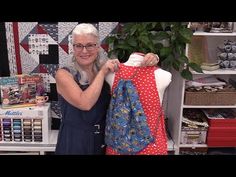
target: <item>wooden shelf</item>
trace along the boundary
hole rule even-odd
[[[182,148],[180,147],[184,148],[182,147],[189,148],[197,148],[204,147],[208,147],[207,144],[180,144],[179,147]]]
[[[204,75],[209,74],[214,75],[218,74],[219,75],[225,75],[236,74],[236,69],[232,70],[234,69],[216,69],[218,70],[211,71],[203,70],[203,73],[199,73],[195,71],[191,71],[192,74],[200,75]]]
[[[217,33],[203,32],[194,32],[193,35],[196,36],[220,36],[224,37],[231,36],[235,36],[236,38],[236,32],[228,33]]]
[[[236,108],[236,105],[183,105],[183,108]]]

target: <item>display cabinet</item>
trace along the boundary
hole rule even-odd
[[[224,135],[215,135],[216,143],[222,139],[227,139],[229,143],[221,143],[217,144],[211,143],[208,144],[208,130],[206,136],[206,141],[199,141],[201,143],[196,143],[197,141],[190,141],[186,143],[188,141],[183,141],[183,135],[184,137],[183,128],[183,115],[185,110],[194,109],[198,110],[207,109],[213,109],[218,110],[218,109],[234,111],[236,110],[236,101],[233,96],[236,96],[235,92],[231,93],[230,91],[230,95],[225,94],[222,98],[218,99],[213,96],[216,101],[204,102],[197,102],[200,104],[193,104],[186,101],[186,80],[182,78],[180,74],[173,70],[172,73],[172,81],[168,89],[168,103],[167,107],[168,127],[169,131],[174,143],[174,148],[175,154],[179,154],[181,148],[190,148],[195,149],[199,148],[220,147],[229,147],[236,146],[236,137],[234,136],[236,133],[236,127],[231,126],[230,130],[225,130],[229,128],[226,126],[222,126],[220,129],[225,131]],[[219,56],[222,49],[227,41],[236,42],[236,33],[220,33],[198,32],[194,32],[192,43],[186,46],[186,55],[195,62],[199,62],[200,65],[205,62],[210,63],[215,63],[219,62],[220,57]],[[214,76],[228,82],[236,79],[236,68],[232,63],[232,66],[223,68],[215,69],[211,71],[203,70],[203,73],[192,72],[194,79],[210,76]],[[232,61],[236,60],[236,51],[234,52],[230,48],[227,54],[228,57],[230,52],[232,56]],[[206,96],[201,99],[212,99]],[[207,129],[212,131],[211,124]],[[199,97],[195,97],[196,100],[193,100],[196,102]],[[192,136],[192,138],[196,138],[196,136]],[[235,47],[236,50],[236,44]]]

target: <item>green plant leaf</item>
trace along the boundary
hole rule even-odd
[[[132,47],[125,44],[119,44],[115,47],[118,49],[119,47],[119,49],[128,50],[128,51],[132,50]]]
[[[173,61],[175,60],[173,55],[171,54],[170,54],[161,62],[163,63],[161,63],[163,68],[168,69],[170,69],[172,66]]]
[[[198,64],[192,62],[187,65],[195,71],[199,73],[203,73],[202,69],[201,68]]]
[[[134,26],[130,28],[130,35],[134,35],[136,32],[138,28],[137,24],[136,26],[135,24]]]
[[[187,69],[183,69],[181,72],[181,76],[187,80],[193,80],[192,73]]]
[[[177,59],[180,61],[183,63],[184,63],[188,64],[189,62],[188,58],[184,55],[182,55]]]
[[[162,28],[163,31],[165,31],[165,30],[169,25],[170,27],[170,23],[168,22],[161,22],[160,24]]]
[[[179,60],[173,60],[172,64],[173,68],[177,71],[179,71],[181,63]]]
[[[105,42],[110,44],[111,43],[115,43],[113,42],[117,39],[116,38],[115,36],[108,36],[110,37],[106,38]]]
[[[117,56],[119,60],[123,62],[126,61],[131,53],[137,51],[145,53],[152,52],[158,54],[161,60],[161,65],[165,68],[172,68],[180,72],[182,77],[187,79],[191,79],[192,75],[189,69],[192,69],[198,72],[202,70],[199,65],[190,63],[189,58],[185,54],[185,50],[186,44],[191,42],[192,35],[192,31],[187,27],[188,22],[131,22],[129,23],[120,23],[118,28],[113,31],[115,32],[104,41],[109,44],[108,55],[113,56]]]
[[[157,41],[160,41],[164,39],[169,39],[169,34],[167,32],[163,31],[159,31],[154,34],[152,35],[154,35],[154,39]]]
[[[132,47],[136,48],[137,46],[137,40],[135,38],[131,37],[132,38],[127,39],[127,43]]]
[[[185,43],[190,43],[192,38],[193,34],[192,30],[188,28],[181,28],[179,31],[179,33],[183,39]]]
[[[167,57],[172,51],[170,47],[164,47],[160,49],[160,57]]]

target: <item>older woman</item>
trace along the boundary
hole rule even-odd
[[[101,57],[101,50],[99,42],[99,35],[97,29],[91,24],[81,23],[74,28],[72,35],[73,50],[74,54],[72,60],[73,65],[59,69],[56,74],[56,79],[57,91],[59,95],[59,99],[61,108],[62,118],[56,149],[56,154],[104,154],[105,152],[104,138],[105,120],[106,114],[110,100],[110,90],[109,86],[104,79],[109,72],[115,72],[119,63],[119,59],[108,60]],[[149,53],[144,61],[145,65],[153,65],[157,64],[157,57],[155,54]]]

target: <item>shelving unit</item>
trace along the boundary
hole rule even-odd
[[[182,125],[183,110],[191,108],[195,109],[202,108],[212,108],[216,109],[221,108],[231,108],[236,109],[236,105],[184,105],[185,89],[185,81],[177,71],[173,70],[172,73],[172,81],[169,87],[168,92],[168,102],[167,109],[166,113],[169,120],[168,123],[168,128],[170,132],[172,138],[175,144],[174,150],[176,155],[180,153],[180,148],[206,148],[209,146],[206,144],[180,144]],[[217,52],[216,54],[217,45],[222,44],[226,40],[231,40],[236,41],[236,33],[215,33],[199,32],[195,32],[193,37],[198,36],[202,37],[207,43],[207,47],[208,56],[207,60],[213,62],[217,60]],[[217,77],[221,77],[226,80],[229,78],[236,78],[236,70],[219,69],[214,71],[205,71],[202,73],[192,72],[194,78],[202,77],[205,76],[216,75]],[[190,54],[189,53],[189,45],[186,46],[186,55]],[[193,45],[195,44],[190,44]]]
[[[51,130],[51,120],[50,103],[47,103],[43,106],[38,106],[26,107],[10,109],[4,109],[0,108],[0,154],[9,154],[30,153],[42,155],[46,152],[51,152],[55,150],[57,139],[58,130]]]
[[[43,155],[48,152],[54,152],[55,150],[57,139],[58,134],[58,130],[51,130],[49,136],[49,141],[48,143],[38,144],[32,144],[28,143],[24,144],[3,143],[0,144],[0,155],[7,154],[12,154],[17,155],[22,154]]]

